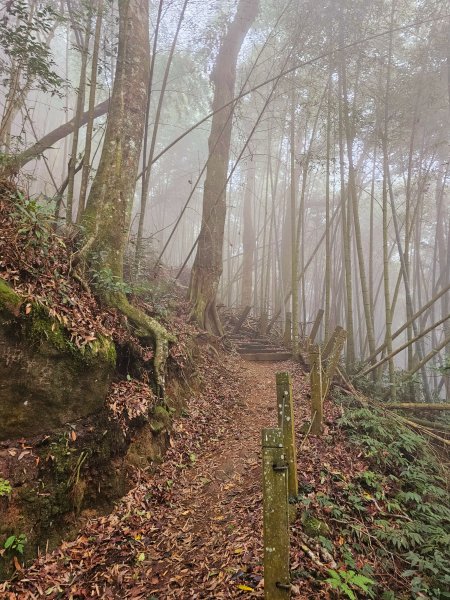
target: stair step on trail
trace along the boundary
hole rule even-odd
[[[241,353],[242,358],[247,361],[264,362],[269,362],[284,361],[292,359],[292,353],[284,351],[283,352],[277,351],[279,352],[269,352],[247,353]]]
[[[242,347],[237,349],[240,354],[267,353],[286,352],[286,349],[275,346],[261,346],[257,347]]]
[[[265,337],[257,333],[252,333],[241,332],[236,334],[230,334],[229,339],[235,345],[236,349],[243,359],[247,361],[264,362],[270,362],[285,361],[292,358],[292,353],[278,341],[271,338]]]

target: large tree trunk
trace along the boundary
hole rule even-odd
[[[122,278],[123,270],[123,256],[129,227],[129,223],[141,150],[148,86],[150,57],[148,23],[149,6],[145,0],[125,0],[119,4],[120,25],[118,59],[103,149],[96,176],[92,184],[83,220],[88,237],[95,238],[91,248],[91,255],[101,256],[101,269],[111,269],[112,275]]]
[[[215,334],[222,334],[222,329],[216,308],[216,296],[223,265],[223,243],[226,212],[226,185],[234,107],[232,103],[228,108],[216,113],[213,117],[208,144],[210,152],[205,181],[203,200],[202,225],[198,243],[196,256],[192,270],[189,294],[192,305],[192,316],[199,326]],[[233,99],[235,86],[237,57],[244,39],[258,12],[259,0],[240,0],[235,17],[223,39],[211,78],[214,85],[213,111],[217,109]]]
[[[91,188],[82,222],[86,233],[86,245],[89,249],[88,261],[100,273],[106,273],[109,278],[114,277],[121,281],[123,274],[123,258],[128,232],[141,150],[148,90],[150,59],[149,32],[149,4],[147,0],[122,0],[119,4],[119,46],[116,72],[103,148],[96,176]],[[164,384],[164,369],[168,343],[170,337],[160,324],[130,304],[124,293],[114,289],[100,290],[108,303],[118,308],[136,328],[137,335],[144,338],[152,337],[155,343],[154,369],[156,382],[162,392]]]

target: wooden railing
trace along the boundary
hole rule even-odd
[[[323,427],[323,403],[328,394],[332,380],[336,372],[343,347],[345,343],[347,334],[345,330],[340,327],[337,327],[322,352],[321,346],[315,344],[311,345],[309,349],[310,383],[311,391],[311,433],[318,436],[321,432]]]
[[[295,518],[295,506],[288,501],[297,497],[298,489],[295,436],[292,385],[289,373],[284,372],[276,374],[278,427],[263,429],[262,434],[263,507],[264,572],[265,600],[285,600],[291,597],[291,587],[289,569],[289,522]]]
[[[289,568],[289,523],[295,519],[295,501],[298,495],[298,488],[293,399],[291,378],[289,373],[283,372],[276,375],[278,427],[262,429],[263,509],[264,575],[264,600],[285,600],[291,598],[291,586]],[[320,435],[323,427],[323,406],[339,361],[346,338],[346,332],[338,326],[323,349],[314,342],[323,314],[318,316],[306,344],[310,369],[311,397],[311,419],[310,434]]]

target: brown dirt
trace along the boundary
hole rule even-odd
[[[176,512],[158,546],[161,555],[169,555],[167,559],[160,562],[151,592],[158,598],[233,598],[249,594],[249,590],[242,590],[239,586],[255,589],[251,597],[262,597],[262,546],[261,541],[262,521],[262,508],[260,452],[261,428],[277,425],[275,373],[281,370],[293,371],[291,363],[256,363],[242,362],[242,368],[246,388],[242,399],[219,429],[216,437],[209,440],[209,447],[192,469],[185,470],[176,488],[181,491]]]
[[[294,397],[296,406],[304,405],[304,377],[296,363],[252,363],[232,359],[224,366],[212,368],[206,376],[206,389],[201,396],[192,400],[187,418],[181,418],[175,422],[170,448],[165,461],[152,477],[143,477],[111,515],[92,521],[74,542],[65,543],[55,552],[40,559],[24,572],[22,580],[4,588],[7,597],[15,600],[29,598],[106,598],[179,599],[183,600],[248,597],[263,597],[260,442],[262,428],[276,425],[276,402],[275,373],[282,370],[294,373]]]

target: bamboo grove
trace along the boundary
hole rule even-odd
[[[111,273],[132,286],[167,271],[185,288],[192,305],[192,317],[208,331],[221,335],[220,306],[242,309],[250,305],[263,333],[272,328],[284,331],[287,313],[291,314],[293,348],[307,333],[320,307],[324,309],[320,338],[326,340],[337,324],[347,329],[346,365],[369,385],[377,386],[393,400],[449,397],[450,218],[449,211],[450,72],[450,2],[437,0],[249,0],[213,2],[174,0],[112,2],[105,0],[43,3],[23,0],[2,3],[0,142],[2,172],[20,176],[31,194],[39,193],[39,201],[53,211],[59,227],[89,229],[87,217],[90,210],[101,229],[104,216],[89,199],[92,190],[106,189],[99,176],[114,132],[107,132],[108,121],[118,114],[117,73],[121,49],[142,54],[141,69],[121,69],[123,109],[131,115],[132,136],[126,132],[126,118],[117,130],[134,139],[135,158],[115,184],[131,196],[119,225],[125,230],[120,265]],[[126,31],[127,18],[150,27]]]

